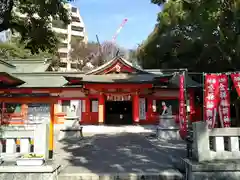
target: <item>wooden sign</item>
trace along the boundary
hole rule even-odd
[[[131,95],[107,95],[107,101],[130,101],[131,99]]]

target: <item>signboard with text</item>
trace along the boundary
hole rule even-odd
[[[27,119],[28,123],[36,123],[49,122],[50,120],[50,104],[44,103],[29,103],[28,106],[27,117],[28,117]]]

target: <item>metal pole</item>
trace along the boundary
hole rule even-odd
[[[230,118],[229,116],[230,122],[230,128],[231,126],[232,128],[233,124],[231,116],[231,86],[230,82],[231,78],[230,76],[229,78],[230,74],[225,74],[227,75],[228,85],[227,92],[228,90],[229,96],[228,94],[229,98],[229,100],[230,108],[229,106],[230,110]],[[236,108],[236,106],[233,107]]]

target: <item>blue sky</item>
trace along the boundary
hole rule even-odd
[[[145,40],[152,31],[156,22],[157,14],[161,10],[158,6],[150,3],[150,0],[76,0],[73,4],[79,8],[82,17],[85,24],[89,39],[89,41],[96,41],[96,33],[101,41],[111,40],[117,29],[118,29],[124,18],[128,18],[128,21],[124,27],[121,31],[116,40],[118,45],[128,48],[136,48],[138,44]]]

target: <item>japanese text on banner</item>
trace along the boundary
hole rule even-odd
[[[231,73],[231,78],[233,82],[234,86],[235,87],[239,97],[240,95],[240,73],[236,73],[236,75],[234,72],[232,75]]]
[[[226,74],[222,74],[220,75],[219,76],[219,97],[220,101],[219,106],[219,110],[220,122],[222,127],[230,127],[231,124],[230,119],[230,98],[228,88],[228,76]]]
[[[180,127],[184,129],[186,129],[187,128],[186,115],[185,103],[184,90],[184,75],[180,75],[180,81],[179,85],[180,83],[179,96],[179,117]]]
[[[215,127],[216,119],[216,115],[218,102],[219,98],[218,93],[219,95],[219,82],[218,75],[214,74],[209,74],[205,75],[205,82],[204,104],[204,119],[207,123],[209,128],[213,128]]]

